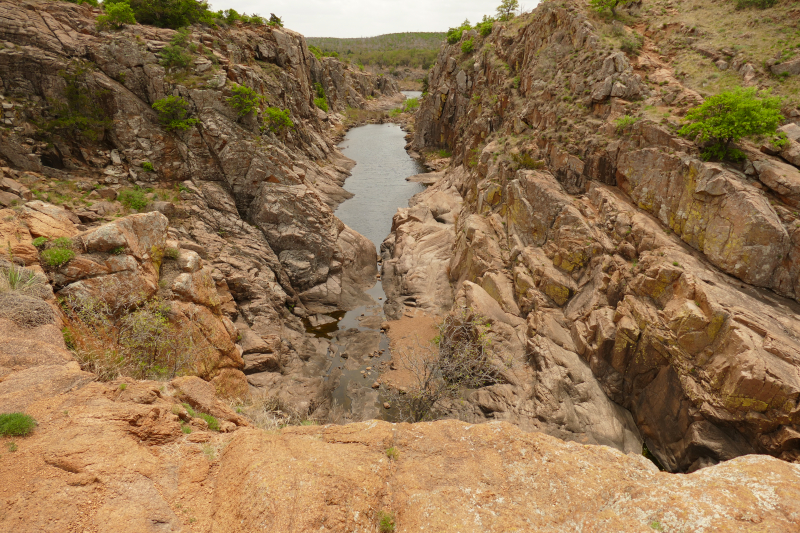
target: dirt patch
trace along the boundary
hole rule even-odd
[[[403,316],[398,320],[386,322],[389,328],[386,332],[389,339],[392,358],[386,370],[381,376],[381,382],[399,388],[406,388],[414,383],[414,374],[411,369],[426,354],[431,353],[429,349],[433,340],[438,334],[438,325],[441,321],[441,317],[427,314],[418,310],[406,310]]]

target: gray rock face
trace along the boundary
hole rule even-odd
[[[156,200],[149,205],[150,215],[172,220],[167,238],[181,246],[179,271],[168,285],[189,314],[193,306],[209,306],[276,349],[251,352],[245,367],[253,390],[269,385],[270,391],[314,408],[325,405],[321,381],[316,378],[295,386],[294,377],[320,371],[308,366],[308,353],[318,353],[317,341],[306,336],[301,318],[309,311],[328,311],[355,306],[367,279],[371,284],[377,273],[375,248],[368,240],[348,229],[332,214],[336,206],[351,195],[341,187],[353,164],[339,153],[329,132],[334,123],[313,104],[316,82],[324,87],[331,112],[363,106],[367,97],[397,96],[396,82],[364,73],[328,57],[319,61],[309,51],[303,36],[286,28],[246,25],[222,28],[192,27],[186,52],[191,56],[190,84],[176,67],[164,67],[162,52],[176,32],[142,25],[128,26],[111,34],[95,30],[95,13],[89,7],[60,2],[29,2],[23,10],[18,2],[0,2],[0,36],[8,44],[0,49],[0,91],[25,102],[33,117],[46,123],[51,118],[44,103],[63,100],[68,79],[58,73],[78,73],[77,83],[110,124],[99,138],[109,149],[101,157],[93,144],[60,135],[49,151],[23,142],[32,132],[14,132],[0,141],[0,156],[18,169],[54,174],[69,180],[77,169],[104,184],[92,206],[62,225],[101,223],[111,212],[118,189],[134,185],[181,191],[173,201]],[[141,270],[149,263],[133,253],[112,260],[112,266],[81,259],[59,278],[60,287],[91,285],[97,272],[123,277],[125,282],[141,283],[149,295],[158,291],[158,272]],[[162,128],[151,104],[168,95],[181,96],[198,124],[188,130],[171,132]],[[249,116],[239,117],[229,102],[235,84],[247,86],[263,96],[265,104]],[[272,132],[265,109],[268,105],[288,112],[294,127]],[[10,204],[30,191],[7,192],[15,184],[3,182],[2,200]],[[109,249],[126,245],[117,234],[107,236]],[[48,236],[59,236],[59,230],[30,225]],[[35,220],[38,212],[25,206],[25,216]],[[88,66],[79,73],[73,68],[79,61]]]
[[[385,281],[392,311],[401,315],[413,292],[445,308],[453,294],[452,311],[477,310],[492,325],[488,330],[502,382],[473,392],[467,399],[474,420],[500,419],[581,442],[601,442],[628,451],[644,442],[668,470],[691,471],[747,453],[767,453],[792,461],[800,457],[800,373],[800,324],[797,320],[800,272],[799,217],[796,212],[795,130],[784,128],[791,143],[779,154],[786,163],[748,148],[747,171],[701,161],[693,144],[644,119],[618,134],[614,121],[631,110],[626,99],[649,95],[623,56],[599,47],[591,25],[577,10],[542,3],[534,14],[486,37],[483,60],[465,94],[457,90],[460,49],[446,47],[438,58],[417,118],[413,149],[447,148],[454,154],[449,171],[424,193],[426,197],[396,217],[393,233],[384,244]],[[453,190],[463,199],[453,220],[450,263],[431,261],[423,246],[434,233],[424,209],[433,210],[436,196]],[[656,68],[649,78],[670,85],[661,97],[664,102],[692,102],[700,98]],[[419,289],[419,272],[432,279],[447,279],[449,287]],[[591,111],[574,111],[558,95],[570,93]],[[503,65],[514,65],[519,88],[510,85]],[[446,257],[447,241],[436,252]]]

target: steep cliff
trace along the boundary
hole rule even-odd
[[[451,165],[435,185],[417,197],[395,217],[393,233],[383,245],[383,278],[395,312],[407,305],[437,311],[462,308],[489,319],[501,383],[472,392],[466,415],[473,420],[506,420],[564,438],[609,444],[626,451],[645,443],[669,471],[690,471],[747,453],[768,453],[794,462],[800,458],[800,323],[798,319],[798,217],[785,186],[800,176],[789,157],[769,156],[746,142],[747,163],[732,165],[703,162],[693,144],[675,134],[678,117],[703,97],[679,82],[663,52],[673,28],[647,26],[647,19],[638,19],[644,45],[639,56],[626,54],[613,34],[630,36],[636,30],[587,16],[581,3],[545,2],[530,14],[496,25],[485,39],[473,31],[464,32],[462,42],[443,47],[430,78],[430,90],[418,111],[413,148],[422,152],[443,148],[452,152]],[[791,140],[787,153],[796,148],[793,123],[783,127]],[[756,70],[747,69],[740,81],[757,83]],[[461,44],[473,38],[474,52],[463,52]],[[439,280],[436,291],[420,279]],[[670,120],[652,120],[651,109]]]
[[[149,296],[164,293],[168,300],[193,302],[210,311],[209,321],[226,339],[220,348],[238,374],[229,392],[237,396],[249,389],[267,389],[306,410],[325,404],[322,379],[314,368],[326,354],[325,342],[307,336],[302,319],[310,313],[347,309],[359,302],[361,289],[372,284],[377,273],[375,247],[332,215],[336,206],[350,195],[341,187],[353,163],[336,150],[332,133],[341,129],[347,107],[364,107],[368,98],[399,95],[394,82],[354,70],[332,58],[317,59],[307,48],[304,37],[288,29],[239,23],[222,27],[194,26],[185,34],[138,24],[111,33],[96,30],[95,17],[101,12],[86,5],[36,0],[0,3],[0,77],[5,127],[0,138],[0,157],[5,160],[2,202],[19,221],[2,228],[3,255],[37,269],[40,256],[30,242],[35,237],[71,237],[85,242],[92,228],[137,210],[162,212],[156,226],[149,222],[93,249],[91,243],[78,250],[87,257],[50,270],[50,280],[61,298],[80,290],[112,299],[116,291],[98,288],[106,273],[130,272]],[[153,250],[201,256],[187,268],[159,269],[162,261],[148,248],[129,246],[143,231],[151,233]],[[59,204],[55,217],[68,220],[61,232],[46,227],[30,233],[25,213],[47,212],[49,203]],[[171,96],[183,99],[185,116],[158,114],[152,104]],[[243,113],[233,105],[238,87],[250,89],[257,99],[254,111]],[[110,254],[120,246],[133,250],[129,270]],[[210,284],[214,303],[198,302],[194,290]],[[169,127],[168,121],[176,118],[197,121],[186,128]],[[320,90],[325,94],[328,113],[313,104]],[[274,123],[274,111],[282,112],[292,125]],[[19,228],[30,236],[20,243]],[[189,284],[186,276],[203,277]],[[44,206],[31,208],[32,199]]]

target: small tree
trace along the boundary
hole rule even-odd
[[[264,115],[266,122],[266,127],[274,133],[278,133],[284,129],[294,127],[288,110],[281,110],[275,107],[269,107],[264,110]]]
[[[502,0],[501,4],[497,8],[498,20],[502,21],[506,21],[511,19],[515,16],[515,12],[519,9],[519,0]]]
[[[405,353],[404,364],[413,376],[414,383],[404,391],[391,390],[389,394],[390,401],[397,410],[402,421],[418,422],[435,419],[439,410],[456,398],[461,390],[481,388],[498,382],[497,372],[489,350],[488,327],[483,317],[473,315],[466,309],[460,313],[448,315],[439,326],[439,334],[434,341],[435,348],[422,347],[412,353]]]
[[[590,0],[590,7],[596,11],[601,13],[605,11],[610,10],[613,16],[616,17],[616,8],[622,6],[626,5],[632,2],[634,0]]]
[[[267,25],[275,27],[283,27],[283,22],[281,18],[277,16],[273,13],[270,13],[270,17],[268,23],[267,21]]]
[[[225,100],[236,110],[238,118],[242,118],[251,114],[256,110],[262,101],[262,97],[256,93],[253,89],[241,85],[237,85],[232,90],[233,95]]]
[[[96,23],[98,30],[103,30],[111,28],[116,29],[120,29],[123,25],[130,24],[136,24],[134,13],[129,4],[121,2],[120,3],[110,4],[105,7],[105,14],[97,17]]]
[[[710,97],[701,105],[689,111],[686,115],[687,124],[680,130],[679,134],[696,137],[699,142],[711,143],[703,152],[704,159],[743,159],[744,155],[738,150],[732,148],[730,144],[752,135],[773,135],[784,118],[780,113],[782,98],[771,96],[767,90],[759,96],[755,87],[745,88],[738,88]]]
[[[181,97],[175,96],[169,96],[153,103],[152,108],[157,112],[160,123],[169,131],[179,130],[184,131],[199,123],[199,119],[189,118],[189,103]]]

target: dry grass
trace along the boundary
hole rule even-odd
[[[8,319],[21,327],[30,328],[55,323],[55,315],[51,307],[44,299],[52,295],[45,278],[37,272],[16,265],[8,264],[0,269],[0,318]]]
[[[230,405],[236,412],[248,418],[253,425],[267,431],[275,431],[287,426],[314,425],[321,423],[337,423],[333,419],[338,415],[334,414],[323,421],[310,417],[309,413],[298,410],[280,398],[264,393],[252,395],[249,400],[243,403],[239,402]],[[338,410],[333,407],[330,413],[338,413],[340,420],[343,416],[343,410]]]

